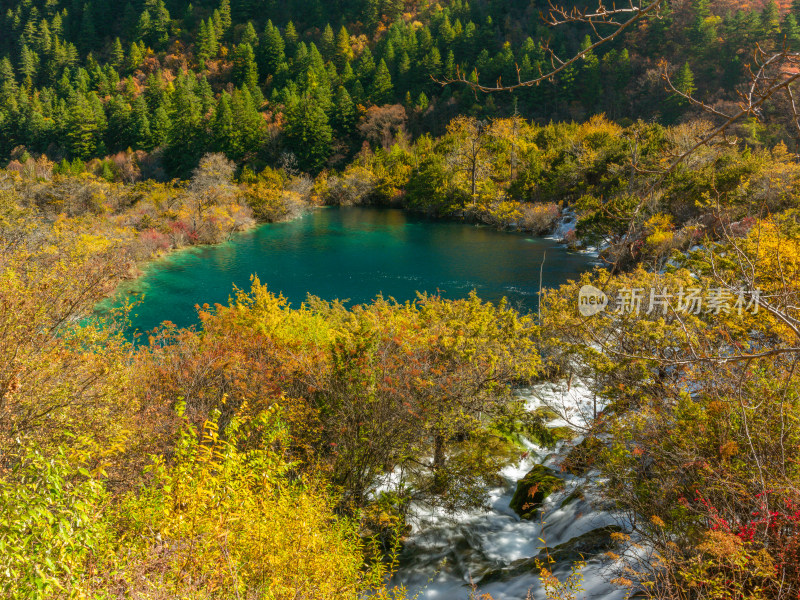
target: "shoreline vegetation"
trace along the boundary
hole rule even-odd
[[[463,116],[453,120],[442,137],[423,136],[413,142],[401,139],[384,148],[364,148],[343,171],[324,171],[316,177],[268,167],[255,174],[248,166],[239,170],[221,154],[206,154],[188,180],[162,183],[134,178],[128,183],[103,178],[99,161],[56,166],[43,155],[8,167],[3,173],[3,188],[17,205],[60,228],[73,227],[120,244],[135,262],[181,246],[218,243],[257,224],[293,219],[316,206],[374,205],[395,207],[430,216],[543,235],[553,231],[561,217],[574,215],[574,227],[566,230],[563,241],[572,246],[601,246],[601,258],[623,270],[642,263],[659,270],[676,250],[684,253],[705,238],[717,241],[729,229],[740,235],[753,226],[759,215],[780,212],[790,207],[798,186],[798,169],[782,141],[769,149],[722,145],[697,152],[693,164],[681,167],[662,180],[656,175],[666,156],[679,154],[702,137],[711,125],[700,121],[669,127],[639,122],[624,128],[600,116],[582,124],[568,123],[541,126],[516,118],[483,122]],[[635,230],[627,228],[640,196],[654,193],[654,199]],[[130,170],[137,171],[135,156],[128,156]]]

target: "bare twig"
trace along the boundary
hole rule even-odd
[[[440,84],[464,83],[476,90],[484,92],[509,91],[520,88],[537,86],[541,83],[552,80],[560,73],[586,56],[596,49],[614,40],[646,16],[659,16],[659,10],[666,0],[653,0],[643,3],[636,3],[632,0],[626,8],[608,7],[601,2],[597,9],[593,12],[575,7],[570,9],[550,3],[549,15],[542,17],[546,24],[554,27],[574,23],[590,25],[595,40],[587,47],[568,59],[560,59],[548,45],[543,48],[550,55],[551,69],[532,79],[523,80],[519,66],[517,66],[517,82],[507,85],[498,80],[495,85],[484,85],[479,82],[479,72],[473,71],[474,80],[470,80],[468,75],[457,70],[456,78],[436,80]],[[599,31],[610,27],[611,31],[605,34]],[[627,18],[618,20],[619,15]]]

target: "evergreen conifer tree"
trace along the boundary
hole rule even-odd
[[[23,44],[20,54],[20,58],[19,71],[23,78],[27,86],[32,84],[37,72],[39,60],[38,55],[29,48],[27,44]]]
[[[391,101],[393,94],[393,85],[391,79],[391,75],[385,62],[382,58],[376,70],[374,79],[372,84],[370,96],[373,103],[377,105],[386,104]]]
[[[134,101],[131,108],[131,129],[132,137],[131,146],[147,149],[150,149],[152,134],[150,123],[150,119],[148,116],[148,107],[143,95],[139,95]]]
[[[138,68],[142,63],[146,57],[146,49],[143,42],[142,42],[132,44],[132,48],[129,56],[130,66],[131,70]]]
[[[355,70],[357,78],[362,81],[362,84],[370,82],[375,72],[376,67],[372,52],[367,45],[362,51],[362,52],[358,59]]]
[[[118,95],[111,98],[107,105],[106,109],[108,113],[106,135],[105,134],[106,146],[110,152],[116,152],[134,144],[132,133],[133,129],[131,108],[128,104],[126,99]]]
[[[215,113],[214,119],[211,128],[215,148],[230,157],[234,151],[234,138],[236,130],[236,126],[233,119],[233,113],[231,103],[231,98],[227,91],[223,91],[220,97]]]
[[[682,67],[675,78],[674,83],[675,88],[682,93],[688,95],[692,95],[696,90],[693,73],[687,61]]]
[[[790,50],[797,51],[800,47],[800,26],[794,14],[790,12],[785,16],[782,28],[787,44]]]
[[[152,114],[152,119],[150,119],[150,127],[151,137],[148,145],[153,148],[163,146],[167,141],[172,126],[168,112],[163,106],[158,106]]]
[[[87,97],[79,93],[74,95],[69,104],[65,129],[65,137],[70,155],[85,160],[94,157],[98,151],[101,135],[104,133],[101,128],[101,124],[98,120],[97,115]]]
[[[238,86],[245,86],[252,90],[258,88],[258,69],[255,60],[255,54],[249,43],[242,43],[235,49],[233,60],[233,73],[232,73],[234,84]]]
[[[298,98],[292,98],[287,108],[285,133],[289,147],[295,154],[301,167],[312,172],[321,169],[330,154],[332,138],[332,131],[327,116],[324,111],[311,96],[305,95]]]
[[[242,34],[240,41],[240,43],[245,43],[250,44],[251,48],[255,48],[259,45],[259,41],[257,33],[251,21],[248,21]]]
[[[683,94],[692,95],[696,90],[693,73],[687,61],[673,78],[673,84],[676,89]],[[674,93],[667,98],[667,109],[664,115],[670,120],[675,120],[680,114],[682,109],[688,105],[688,100]]]
[[[284,40],[277,27],[273,26],[272,22],[268,21],[265,32],[264,40],[261,51],[263,63],[266,73],[273,76],[278,73],[286,61]]]
[[[219,28],[218,37],[222,38],[224,36],[229,32],[232,24],[232,20],[230,0],[221,0],[218,10],[219,17],[217,24]]]
[[[242,89],[234,92],[231,103],[233,118],[236,128],[234,140],[233,152],[230,158],[239,161],[257,153],[263,139],[266,127],[264,121],[248,88],[244,86]]]
[[[150,41],[150,37],[152,26],[150,14],[148,10],[144,10],[140,15],[136,27],[135,38],[138,40],[142,40],[148,42]]]
[[[123,67],[125,62],[125,55],[124,50],[119,37],[116,37],[112,48],[111,55],[111,64],[114,68],[119,69]]]
[[[3,57],[0,61],[0,106],[10,102],[13,97],[17,94],[18,86],[14,73],[13,67],[8,57]]]
[[[377,26],[379,22],[380,12],[380,0],[364,0],[362,12],[362,21],[369,31],[373,31]]]
[[[198,34],[198,42],[199,46],[198,57],[202,60],[207,60],[216,57],[218,50],[218,44],[216,28],[211,19],[201,22]]]
[[[351,46],[349,33],[343,25],[336,36],[335,49],[335,55],[334,59],[338,67],[341,68],[347,63],[353,59],[353,51]]]
[[[283,37],[286,47],[286,51],[290,56],[295,53],[299,40],[299,36],[295,27],[292,21],[289,21],[286,26],[284,32]]]
[[[422,92],[421,92],[416,102],[415,109],[423,113],[428,108],[429,104],[429,100],[427,96]]]
[[[202,129],[202,105],[193,88],[193,76],[180,75],[173,83],[175,89],[171,95],[171,109],[169,120],[171,124],[166,142],[169,150],[165,153],[165,164],[171,173],[178,176],[186,176],[204,151],[200,136]]]
[[[339,86],[336,95],[334,105],[333,123],[338,131],[342,133],[349,133],[352,129],[355,123],[355,119],[356,113],[355,106],[350,95],[344,86]]]
[[[777,41],[780,35],[780,15],[778,6],[775,0],[769,0],[762,11],[760,20],[763,37],[770,40]]]
[[[336,47],[336,42],[333,30],[329,24],[327,24],[323,31],[320,42],[320,50],[325,59],[332,60],[334,56]]]

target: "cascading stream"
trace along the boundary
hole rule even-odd
[[[581,478],[560,471],[560,463],[569,447],[561,441],[554,451],[524,441],[529,453],[516,464],[506,467],[501,473],[503,484],[489,491],[489,508],[451,515],[434,510],[415,509],[411,520],[412,530],[406,541],[401,557],[401,566],[393,581],[398,585],[403,585],[422,599],[468,599],[471,581],[481,594],[490,594],[494,600],[523,600],[531,589],[533,598],[544,598],[534,558],[544,558],[542,538],[557,561],[552,567],[556,576],[563,580],[569,575],[573,563],[583,555],[588,561],[583,571],[585,598],[616,600],[625,598],[626,591],[611,584],[610,563],[601,556],[612,546],[611,533],[625,528],[619,517],[604,508],[591,474]],[[540,519],[523,520],[509,507],[517,483],[538,463],[553,469],[565,482],[564,488],[544,499]],[[542,398],[579,419],[594,409],[594,401],[583,388],[573,383],[568,392],[562,387],[555,396],[551,383],[525,392],[530,411],[542,405]],[[554,420],[549,426],[565,425],[564,421]]]

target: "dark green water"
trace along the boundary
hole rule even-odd
[[[497,301],[504,296],[522,311],[536,311],[542,253],[547,253],[543,274],[543,286],[557,286],[590,267],[590,256],[568,252],[554,241],[464,224],[428,220],[390,209],[356,208],[325,208],[292,222],[262,226],[221,245],[197,248],[172,254],[152,264],[142,277],[126,288],[123,293],[143,294],[143,301],[133,309],[132,324],[137,331],[149,331],[165,320],[182,327],[197,324],[196,304],[227,303],[234,285],[247,290],[253,273],[274,292],[282,292],[296,307],[309,293],[326,299],[347,299],[354,303],[368,302],[381,292],[402,301],[414,298],[416,291],[440,292],[444,297],[463,298],[473,289],[485,300]]]

